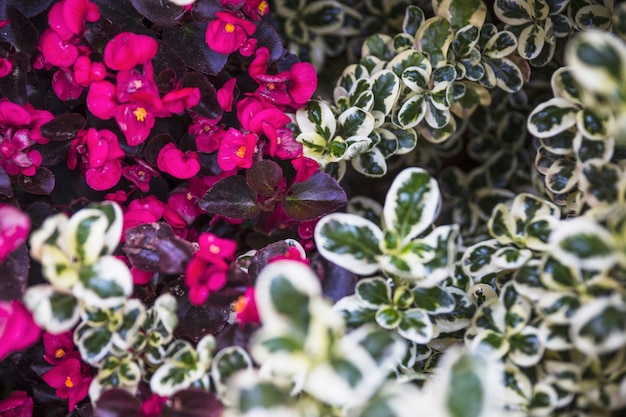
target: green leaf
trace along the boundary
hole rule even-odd
[[[382,253],[379,247],[379,242],[383,239],[383,234],[380,228],[370,221],[351,214],[336,213],[323,217],[317,224],[314,235],[317,248],[325,258],[355,273],[362,275],[369,275],[379,270],[378,258]]]
[[[386,115],[390,113],[398,98],[400,90],[400,81],[397,75],[393,72],[389,70],[382,70],[373,75],[371,80],[372,86],[372,92],[374,96],[374,104],[372,109],[380,111]]]
[[[607,353],[613,352],[622,347],[626,342],[626,317],[625,300],[618,294],[608,298],[602,298],[596,299],[588,303],[579,309],[572,319],[572,325],[570,329],[570,335],[576,347],[584,353],[594,356]]]
[[[110,308],[118,306],[124,303],[125,299],[131,295],[133,290],[133,283],[132,276],[129,269],[123,261],[111,255],[107,255],[100,258],[97,263],[89,266],[84,266],[79,272],[79,281],[74,286],[72,290],[75,297],[89,305],[101,308]]]
[[[93,366],[97,366],[109,352],[112,344],[112,334],[107,327],[90,327],[86,322],[76,329],[75,333],[79,336],[75,338],[76,344],[80,351],[82,359]]]
[[[398,333],[403,337],[418,344],[425,344],[431,341],[435,334],[432,323],[425,310],[418,308],[415,308],[403,311],[402,319],[397,329]]]
[[[387,229],[396,231],[400,237],[402,242],[405,243],[421,234],[429,226],[434,222],[438,213],[441,199],[437,182],[422,168],[407,168],[398,174],[394,180],[386,196],[384,207],[384,221]]]
[[[373,308],[377,308],[382,305],[386,305],[391,303],[391,290],[386,281],[382,278],[376,277],[375,278],[361,279],[357,284],[355,288],[355,294],[358,298],[361,301],[367,306]]]
[[[340,127],[341,135],[345,138],[352,136],[368,136],[374,128],[374,117],[369,113],[357,107],[351,107],[340,115],[337,120]]]
[[[399,127],[407,129],[418,125],[424,117],[426,113],[426,103],[424,95],[419,93],[411,96],[406,100],[402,104],[394,116],[394,123],[398,125]]]
[[[449,387],[446,394],[446,404],[449,412],[452,417],[477,417],[481,416],[486,398],[486,394],[484,384],[475,363],[480,359],[467,355],[463,355],[454,362],[451,369],[451,375],[449,381]]]
[[[286,214],[290,217],[297,220],[311,220],[322,216],[336,210],[347,203],[347,197],[343,189],[334,178],[323,172],[317,172],[305,181],[295,183],[289,188],[289,192],[283,201],[283,208]]]
[[[368,177],[378,178],[384,176],[387,171],[387,164],[384,156],[378,148],[373,148],[371,151],[360,154],[355,158],[351,160],[352,167],[358,172]]]
[[[317,35],[331,35],[337,32],[341,28],[344,23],[344,6],[339,2],[331,0],[323,0],[310,3],[299,13],[299,17],[307,26],[308,30]]]
[[[415,305],[420,308],[423,309],[432,315],[448,313],[453,311],[456,305],[454,297],[446,290],[440,287],[437,286],[433,287],[417,287],[412,290],[415,298]]]
[[[579,109],[567,100],[560,98],[553,98],[537,106],[531,113],[528,120],[528,129],[531,134],[540,138],[553,136],[568,129],[576,124],[576,119]]]
[[[454,38],[454,32],[449,21],[443,17],[435,16],[425,21],[420,27],[416,35],[416,41],[418,48],[428,56],[433,67],[437,67],[441,64],[446,61],[448,49]]]
[[[530,7],[530,3],[522,0],[496,0],[494,3],[494,14],[503,22],[510,25],[520,25],[528,22],[532,20],[532,16],[533,14]]]
[[[499,32],[488,40],[482,50],[483,54],[491,58],[504,58],[514,52],[517,47],[517,39],[513,33],[505,30]]]
[[[375,319],[378,324],[385,329],[393,329],[397,327],[400,323],[403,317],[403,313],[399,311],[393,306],[382,305],[377,311],[376,310]]]
[[[296,115],[296,121],[301,132],[306,133],[316,133],[328,141],[332,139],[335,135],[336,129],[336,119],[328,103],[316,100],[310,100],[305,106],[297,110]]]

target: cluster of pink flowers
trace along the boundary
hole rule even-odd
[[[78,403],[87,396],[90,384],[92,380],[91,372],[89,366],[82,361],[79,352],[75,350],[71,331],[57,335],[55,335],[45,332],[42,337],[45,350],[44,358],[49,364],[54,365],[52,369],[45,373],[42,377],[47,384],[56,389],[56,397],[63,399],[68,398],[68,407],[71,412]]]
[[[0,165],[9,175],[14,176],[20,174],[27,176],[33,176],[42,162],[42,156],[40,152],[30,148],[35,144],[45,144],[50,141],[41,134],[41,126],[54,118],[53,114],[45,110],[38,110],[28,103],[22,106],[2,98],[0,102]]]

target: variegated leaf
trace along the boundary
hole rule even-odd
[[[518,38],[518,46],[517,51],[520,56],[527,60],[532,60],[538,57],[542,51],[546,42],[546,34],[544,28],[536,23],[532,23],[524,28],[521,32]]]
[[[545,350],[545,344],[539,332],[535,327],[527,326],[521,332],[510,335],[509,338],[510,349],[508,355],[509,359],[516,364],[523,367],[527,367],[535,365],[541,360]]]
[[[383,305],[378,308],[375,315],[375,320],[378,325],[385,329],[395,329],[401,322],[403,317],[403,313],[394,306],[388,305]]]
[[[414,49],[409,49],[398,54],[388,63],[386,67],[394,72],[399,77],[401,77],[403,72],[410,67],[415,67],[422,68],[426,73],[430,74],[432,71],[432,66],[430,61],[420,52]]]
[[[576,288],[582,283],[581,271],[577,268],[577,264],[570,264],[561,262],[560,260],[552,256],[548,256],[544,261],[540,276],[541,282],[546,289],[558,291],[568,291]]]
[[[372,148],[369,152],[361,153],[357,157],[352,159],[351,162],[352,167],[358,172],[369,177],[381,177],[385,175],[387,171],[387,165],[384,154],[377,148]]]
[[[478,41],[480,34],[480,28],[475,25],[467,25],[457,30],[455,34],[454,39],[452,43],[452,47],[454,52],[457,56],[462,57],[469,55],[470,51],[475,47]]]
[[[372,88],[371,90],[374,97],[374,101],[372,109],[382,112],[386,115],[390,113],[398,98],[400,90],[400,81],[397,75],[393,72],[389,70],[384,70],[378,72],[372,76],[371,80]]]
[[[528,129],[531,134],[540,138],[553,136],[566,130],[575,125],[577,116],[579,109],[573,104],[567,100],[562,98],[553,98],[537,106],[531,113],[528,119]]]
[[[596,159],[608,162],[614,156],[615,142],[612,138],[601,140],[593,140],[585,137],[579,133],[573,139],[572,147],[578,160],[583,163]]]
[[[626,344],[626,302],[619,293],[607,298],[598,298],[588,303],[579,309],[572,319],[572,324],[570,328],[570,336],[576,348],[591,356],[613,352],[622,347]]]
[[[458,255],[459,226],[455,224],[453,225],[445,225],[437,227],[421,240],[430,247],[434,249],[434,257],[424,263],[423,268],[425,275],[418,285],[429,286],[437,285],[453,274],[453,265]]]
[[[579,174],[577,171],[577,166],[576,162],[570,159],[560,158],[547,170],[545,180],[546,188],[551,192],[557,194],[562,194],[570,191],[575,187],[579,179]]]
[[[498,32],[495,36],[490,38],[482,49],[483,54],[491,58],[505,58],[516,50],[517,46],[517,39],[513,33],[507,30]]]
[[[328,141],[335,136],[336,128],[336,119],[331,109],[327,103],[323,101],[311,100],[303,107],[297,110],[296,115],[296,121],[301,132],[306,133],[315,133]]]
[[[300,11],[298,16],[306,25],[308,30],[317,35],[332,35],[343,27],[345,16],[345,6],[339,2],[334,0],[322,0],[312,3],[308,3],[306,7]]]
[[[480,242],[467,248],[463,254],[461,262],[464,271],[472,277],[477,278],[481,277],[487,274],[501,270],[493,264],[492,259],[496,252],[501,247],[496,239],[492,239]]]
[[[551,78],[551,86],[555,97],[564,99],[573,103],[582,104],[583,92],[574,77],[571,67],[564,66],[557,69],[553,74]]]
[[[352,107],[347,110],[338,116],[337,120],[340,126],[341,133],[345,139],[351,136],[364,136],[366,137],[370,134],[374,127],[374,117],[369,113],[357,107]]]
[[[64,237],[65,248],[71,256],[76,257],[79,262],[86,264],[91,264],[97,261],[106,245],[105,236],[106,231],[109,225],[109,221],[106,215],[100,210],[93,208],[85,208],[77,212],[70,218],[62,232]]]
[[[518,66],[512,61],[505,58],[499,59],[484,59],[485,65],[488,65],[493,72],[496,80],[496,86],[509,93],[514,93],[520,90],[524,84],[524,80],[522,72]]]
[[[450,21],[450,22],[455,31],[470,24],[480,27],[485,21],[487,10],[485,3],[479,0],[468,0],[461,2],[457,0],[439,0],[436,9],[436,14],[445,18]]]
[[[88,322],[83,322],[74,330],[74,342],[79,350],[84,361],[93,366],[98,367],[99,363],[109,354],[112,346],[112,333],[107,326],[97,327],[91,327]]]
[[[424,116],[424,119],[428,125],[432,128],[436,130],[442,129],[449,124],[452,119],[452,115],[449,109],[437,105],[431,96],[426,96],[425,102],[426,104],[426,112]]]
[[[525,264],[528,260],[532,258],[532,252],[527,249],[520,249],[513,247],[504,247],[496,251],[492,257],[492,261],[495,266],[504,270],[513,270],[518,269]]]
[[[406,339],[419,344],[425,344],[431,341],[435,334],[435,331],[431,320],[425,310],[418,308],[415,308],[403,311],[402,319],[397,329],[399,335]]]
[[[626,172],[617,165],[595,160],[590,160],[583,165],[580,180],[580,189],[584,192],[587,199],[587,203],[591,206],[598,206],[602,204],[613,204],[626,200]]]
[[[368,37],[362,46],[361,55],[364,57],[372,56],[380,60],[388,60],[392,54],[391,46],[393,42],[392,38],[388,35],[382,34],[375,34]],[[366,67],[365,63],[361,62]]]
[[[385,279],[378,277],[373,278],[363,279],[357,283],[355,289],[355,295],[361,302],[365,306],[372,308],[377,308],[382,305],[391,304],[391,289]]]
[[[496,0],[494,3],[493,9],[496,16],[503,22],[510,25],[521,25],[532,20],[533,13],[528,2],[520,0]]]
[[[426,113],[426,103],[425,96],[420,93],[416,93],[403,102],[401,106],[393,117],[394,123],[398,125],[399,127],[407,129],[418,125],[424,117]]]
[[[26,291],[23,298],[24,304],[31,312],[36,323],[41,327],[54,334],[59,334],[71,330],[80,319],[78,301],[72,294],[57,291],[50,285],[41,284],[29,287]]]
[[[454,32],[449,21],[442,17],[436,16],[427,20],[420,26],[416,35],[416,41],[418,49],[424,52],[428,57],[433,67],[437,67],[446,61],[447,52],[454,37]]]
[[[452,312],[455,308],[455,299],[450,292],[446,289],[438,286],[428,288],[424,287],[417,287],[413,289],[413,292],[416,306],[427,311],[431,315],[443,314]]]
[[[98,306],[101,308],[110,308],[122,305],[128,297],[132,294],[133,288],[133,281],[130,271],[124,262],[113,256],[108,255],[99,258],[95,264],[82,267],[79,273],[79,280],[72,289],[73,294],[80,300],[91,306]]]
[[[408,34],[414,37],[419,27],[425,21],[424,12],[420,8],[414,5],[409,5],[406,9],[405,15],[402,26],[403,32]]]
[[[402,242],[406,243],[423,232],[426,228],[432,224],[438,215],[441,199],[437,182],[424,170],[420,168],[407,168],[398,174],[394,180],[386,196],[384,207],[384,221],[387,230],[393,230],[397,232]]]
[[[365,218],[380,226],[382,225],[382,217],[383,207],[379,202],[371,198],[363,196],[355,196],[350,199],[346,208],[346,212],[352,214]]]
[[[610,112],[604,111],[600,108],[596,109],[588,108],[583,108],[577,115],[576,124],[578,129],[582,135],[591,139],[605,139],[612,135],[615,130],[615,121],[613,116]]]
[[[218,396],[222,399],[226,398],[227,385],[230,378],[238,372],[244,371],[252,369],[252,360],[246,351],[242,348],[238,346],[230,346],[220,350],[213,359],[210,372],[212,380],[215,385],[215,389]]]

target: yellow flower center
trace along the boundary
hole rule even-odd
[[[267,86],[268,90],[273,91],[275,88],[276,87],[274,83],[268,83]]]
[[[216,255],[220,253],[220,249],[219,246],[212,244],[209,247],[209,252]]]
[[[62,349],[60,348],[56,350],[55,353],[54,357],[58,359],[63,357],[65,355],[65,351]]]
[[[240,296],[233,304],[233,310],[235,313],[239,313],[244,310],[248,303],[246,298],[244,296]]]
[[[143,84],[141,80],[134,80],[133,83],[133,87],[136,89],[142,88]]]
[[[259,4],[257,8],[260,14],[261,15],[265,15],[267,11],[268,5],[268,3],[264,0]]]
[[[70,377],[71,376],[67,376],[66,380],[65,381],[65,386],[69,388],[71,388],[75,385]]]
[[[186,195],[186,199],[190,201],[193,199],[193,194],[192,196],[191,192],[188,192]]]
[[[133,111],[133,114],[139,122],[144,122],[147,115],[147,113],[146,109],[142,107],[139,107]]]
[[[244,158],[245,154],[246,154],[246,150],[245,146],[240,146],[235,153],[239,158]]]
[[[233,24],[229,22],[228,24],[227,22],[224,28],[227,33],[231,33],[234,32],[235,28],[235,26]]]

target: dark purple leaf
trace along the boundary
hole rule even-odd
[[[174,142],[173,137],[168,134],[161,134],[153,137],[147,141],[143,151],[144,156],[146,161],[150,164],[155,167],[157,166],[157,159],[159,151],[164,147],[167,143]]]
[[[30,0],[26,1],[22,0],[13,0],[8,3],[17,9],[24,15],[27,17],[33,17],[39,14],[48,8],[52,4],[53,0]]]
[[[13,69],[11,73],[4,77],[0,78],[0,93],[6,98],[15,103],[22,105],[26,104],[28,100],[27,89],[26,89],[28,69],[29,69],[29,55],[24,52],[16,52],[13,57]]]
[[[238,324],[227,325],[216,337],[216,350],[218,351],[224,348],[232,346],[238,346],[245,349],[249,346],[249,342],[253,332],[261,326],[257,324],[248,323],[242,327]]]
[[[10,21],[10,29],[13,34],[15,42],[15,46],[17,50],[25,52],[32,55],[36,52],[39,38],[36,28],[18,8],[10,7],[7,10],[7,16]]]
[[[114,388],[104,390],[96,403],[96,407],[94,415],[98,417],[138,417],[142,415],[141,410],[141,402],[131,394],[125,390]]]
[[[199,0],[195,2],[191,11],[191,15],[192,19],[198,22],[207,22],[215,18],[215,13],[218,11],[223,11],[223,7],[219,0]]]
[[[39,167],[34,176],[25,176],[21,174],[18,175],[17,180],[20,187],[26,192],[37,195],[50,195],[54,189],[55,185],[55,178],[53,173],[47,168],[43,167]]]
[[[211,334],[215,335],[222,331],[227,322],[230,315],[230,304],[220,305],[212,304],[210,300],[199,306],[192,305],[189,299],[185,286],[182,281],[177,280],[168,288],[168,292],[173,294],[180,295],[177,299],[177,314],[180,321],[174,331],[175,338],[188,338],[196,342],[206,335]]]
[[[254,282],[262,269],[268,264],[269,260],[277,256],[286,254],[293,245],[288,242],[290,241],[283,240],[269,244],[258,250],[252,258],[251,262],[248,268],[249,274]]]
[[[323,295],[336,302],[343,297],[354,294],[355,286],[359,277],[353,273],[325,259],[316,253],[310,260],[310,266],[317,274],[321,278]]]
[[[248,186],[259,194],[268,197],[275,196],[279,190],[279,185],[283,177],[283,172],[279,165],[275,162],[270,160],[261,160],[254,163],[254,165],[248,170],[246,178]]]
[[[259,47],[264,46],[268,48],[270,52],[270,58],[275,61],[283,55],[283,45],[280,36],[272,25],[266,22],[260,21],[254,34],[253,35],[258,41],[257,46]]]
[[[67,141],[63,142],[51,142],[44,145],[36,144],[30,148],[40,152],[42,156],[42,167],[53,167],[57,165],[62,162],[66,161],[68,152],[71,142]]]
[[[169,69],[174,70],[177,78],[180,79],[184,77],[187,72],[187,66],[180,56],[177,51],[170,47],[167,43],[157,39],[158,45],[157,53],[153,60],[154,69],[156,74],[158,74],[164,70]]]
[[[30,260],[27,247],[24,243],[6,257],[3,262],[0,262],[0,288],[0,299],[6,300],[21,299],[27,287]]]
[[[78,131],[84,129],[86,125],[86,120],[80,114],[74,113],[66,113],[58,116],[49,122],[41,126],[41,134],[45,137],[52,141],[65,141],[75,139],[77,136]]]
[[[228,59],[228,55],[215,52],[208,47],[205,40],[206,24],[192,23],[185,26],[177,26],[166,28],[163,32],[163,40],[179,53],[188,66],[194,69],[207,74],[214,75],[218,74],[222,70]]]
[[[237,219],[248,219],[254,217],[259,211],[259,206],[257,203],[257,194],[247,186],[246,178],[242,176],[234,175],[225,178],[215,184],[202,198],[198,204],[201,209],[209,213]]]
[[[163,96],[172,90],[176,85],[178,81],[176,74],[174,70],[170,68],[166,68],[158,73],[159,74],[155,77],[155,81],[158,87],[160,95]]]
[[[186,266],[194,252],[193,244],[175,236],[170,226],[166,223],[156,223],[142,224],[126,230],[125,241],[122,250],[126,254],[131,265],[139,269],[151,272],[157,272],[169,274],[179,274],[184,273]]]
[[[167,0],[131,0],[131,3],[136,10],[148,20],[158,25],[166,27],[176,25],[185,12],[185,10],[182,6],[178,6]]]
[[[171,412],[167,414],[172,417],[220,417],[222,414],[222,407],[220,403],[212,393],[205,390],[195,389],[187,389],[176,392],[171,398]]]
[[[283,207],[287,215],[296,220],[309,220],[317,218],[336,210],[347,203],[347,197],[345,192],[335,179],[323,172],[318,172],[305,181],[293,184],[289,190],[289,194],[283,201]]]
[[[181,81],[181,87],[198,87],[201,93],[201,99],[198,105],[195,106],[191,109],[198,114],[209,119],[219,119],[222,115],[223,111],[217,99],[217,94],[215,88],[202,73],[197,72],[193,72],[184,77]]]
[[[13,189],[9,175],[6,172],[4,168],[0,166],[0,195],[5,196],[3,197],[11,198],[13,195]]]

